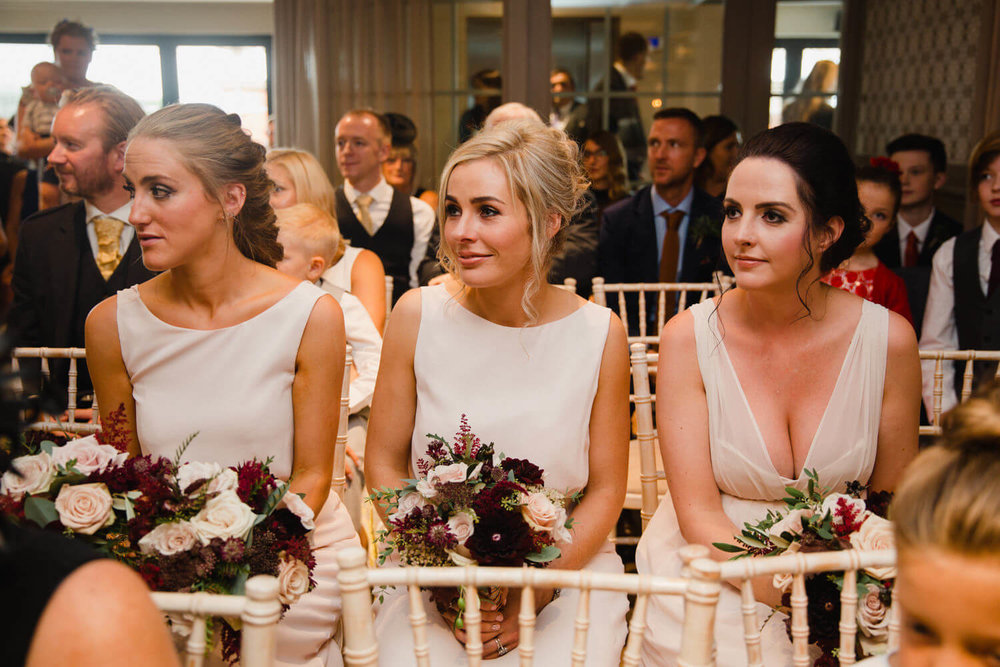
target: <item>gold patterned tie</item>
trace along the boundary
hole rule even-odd
[[[367,194],[360,194],[355,201],[358,207],[360,215],[360,222],[370,236],[374,236],[374,226],[370,214],[369,206],[374,202],[373,197]]]
[[[97,265],[104,279],[108,280],[123,258],[120,249],[120,237],[125,223],[112,217],[102,215],[93,219],[94,229],[97,237],[98,251],[96,258]]]

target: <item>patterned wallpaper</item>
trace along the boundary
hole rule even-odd
[[[887,141],[905,132],[916,132],[939,137],[945,143],[950,164],[963,163],[977,140],[971,127],[976,73],[976,59],[983,9],[983,0],[869,0],[865,4],[865,31],[857,132],[855,149],[858,154],[882,154]]]

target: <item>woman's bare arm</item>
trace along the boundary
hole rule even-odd
[[[367,310],[380,334],[384,334],[386,314],[386,299],[385,272],[381,261],[375,253],[366,249],[361,251],[355,260],[351,272],[351,293],[359,299]]]
[[[333,296],[325,295],[316,302],[305,327],[296,358],[295,377],[292,384],[292,395],[294,422],[292,477],[290,487],[292,492],[305,494],[305,501],[318,516],[329,494],[333,470],[334,450],[339,423],[341,390],[344,370],[346,339],[342,311]]]
[[[386,487],[398,488],[402,486],[401,480],[410,477],[409,461],[416,406],[416,382],[413,368],[414,354],[421,313],[421,298],[419,290],[410,290],[397,303],[383,341],[382,355],[372,403],[365,450],[365,472],[369,487],[374,490]],[[375,505],[384,522],[387,517],[384,505]]]
[[[882,413],[878,436],[878,446],[875,465],[869,483],[872,491],[894,491],[904,469],[917,453],[921,391],[921,370],[915,333],[910,323],[897,314],[890,311],[888,345],[882,405]]]
[[[133,388],[122,357],[117,324],[117,296],[104,300],[91,311],[86,320],[85,331],[87,365],[93,384],[99,407],[101,423],[108,424],[111,413],[123,407],[129,441],[128,450],[130,456],[137,456],[141,454],[136,434],[135,404],[132,392]]]

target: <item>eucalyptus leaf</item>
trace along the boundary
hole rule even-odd
[[[526,560],[536,563],[547,563],[557,558],[562,554],[559,548],[552,545],[548,545],[538,552],[532,553],[525,556]]]
[[[741,553],[746,550],[736,545],[728,543],[716,542],[712,542],[713,546],[722,551],[729,553]]]
[[[24,507],[25,518],[44,528],[53,522],[58,521],[58,515],[53,501],[41,497],[30,496],[25,500]]]
[[[45,440],[40,443],[41,450],[47,454],[51,456],[56,445],[53,441]]]

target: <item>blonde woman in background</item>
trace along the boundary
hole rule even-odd
[[[897,554],[896,594],[902,621],[900,648],[893,654],[864,661],[858,666],[927,667],[945,665],[952,667],[992,667],[1000,664],[1000,514],[997,510],[1000,505],[1000,388],[995,387],[973,398],[945,416],[943,442],[923,452],[906,471],[889,512],[894,526]]]
[[[268,177],[275,183],[270,202],[273,209],[278,210],[300,203],[311,203],[336,218],[334,189],[318,160],[309,152],[292,148],[278,148],[268,152],[265,165]],[[380,334],[384,331],[386,311],[385,272],[381,260],[370,250],[348,246],[342,239],[331,266],[323,273],[323,280],[341,288],[357,297],[364,305]]]

